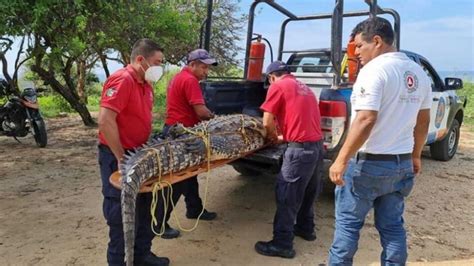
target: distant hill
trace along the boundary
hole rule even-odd
[[[446,78],[447,77],[453,77],[460,78],[464,81],[474,82],[474,71],[438,71],[438,72],[442,79]]]
[[[463,79],[465,81],[474,82],[474,71],[440,71],[438,72],[442,79],[446,78],[447,77],[454,77]],[[95,73],[101,82],[105,82],[106,77],[103,71],[95,71]]]
[[[464,81],[474,82],[474,71],[438,71],[438,72],[442,79],[446,78],[447,77],[453,77],[460,78]],[[94,71],[98,78],[100,82],[104,82],[106,79],[105,72],[96,70]],[[4,78],[3,75],[0,74],[0,78]]]

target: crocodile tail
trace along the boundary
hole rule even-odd
[[[126,266],[133,266],[135,237],[136,211],[136,202],[140,187],[145,180],[154,174],[154,169],[150,169],[150,161],[157,160],[156,156],[147,152],[142,149],[127,155],[122,162],[120,172],[121,170],[122,180],[121,185],[122,189],[121,194],[121,208],[124,238],[124,243]]]
[[[140,178],[136,175],[134,171],[129,171],[122,179],[122,188],[121,197],[123,232],[124,230],[125,254],[126,266],[133,266],[134,251],[135,235],[135,219],[136,203],[138,192],[140,185]]]

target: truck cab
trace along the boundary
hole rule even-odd
[[[412,52],[404,51],[410,59],[418,63],[424,69],[431,81],[431,85],[433,100],[430,115],[430,122],[428,135],[426,143],[430,148],[431,158],[442,161],[447,161],[453,158],[457,150],[460,134],[460,128],[462,124],[464,115],[464,109],[467,103],[467,98],[456,95],[456,90],[463,89],[463,84],[461,79],[448,77],[442,80],[437,72],[427,59],[420,55]]]

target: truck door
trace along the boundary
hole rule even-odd
[[[427,140],[426,144],[430,144],[434,142],[443,138],[447,133],[450,125],[448,125],[448,117],[450,106],[451,106],[450,99],[448,92],[443,91],[443,86],[442,82],[440,78],[431,65],[427,61],[420,58],[420,64],[427,74],[431,81],[431,84],[433,100],[432,106],[430,114],[430,122]]]

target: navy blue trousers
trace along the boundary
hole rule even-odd
[[[282,167],[280,172],[277,177],[275,190],[277,209],[274,217],[273,232],[273,243],[279,247],[291,249],[293,247],[294,231],[296,229],[302,232],[309,233],[314,233],[314,203],[318,194],[321,190],[321,175],[323,155],[322,145],[322,141],[317,142],[310,142],[304,143],[304,147],[298,148],[288,147],[284,155]]]
[[[203,208],[202,201],[199,195],[199,186],[197,176],[194,176],[190,178],[185,180],[178,183],[173,184],[172,189],[173,189],[172,198],[174,204],[176,205],[181,195],[184,195],[185,203],[186,203],[187,215],[194,216],[199,215]],[[160,195],[160,197],[158,201],[158,205],[156,211],[156,216],[158,223],[160,227],[164,218],[167,224],[169,220],[174,207],[170,203],[167,210],[165,215],[164,204],[163,200]],[[167,195],[169,188],[164,188],[165,195]]]
[[[98,157],[102,183],[102,192],[104,197],[103,204],[103,214],[109,227],[109,240],[107,252],[107,261],[109,265],[124,265],[124,237],[121,210],[120,191],[112,186],[109,181],[110,175],[117,170],[117,160],[109,148],[103,145],[99,145],[99,152]],[[152,197],[150,193],[144,193],[138,195],[136,207],[136,234],[134,254],[135,254],[135,262],[140,262],[151,253],[151,244],[154,234],[151,230],[151,223],[150,206]]]
[[[184,195],[187,210],[187,214],[193,216],[200,214],[203,208],[202,201],[199,195],[199,186],[197,176],[193,176],[193,177],[177,183],[173,184],[173,193],[171,198],[174,204],[176,204],[181,196]],[[160,196],[158,203],[155,216],[158,222],[158,224],[160,227],[164,219],[167,224],[173,210],[172,204],[169,204],[166,214],[164,208],[164,202]],[[168,136],[168,132],[171,126],[167,125],[164,125],[162,132],[159,136],[164,139]],[[165,195],[168,195],[168,188],[164,188]]]

